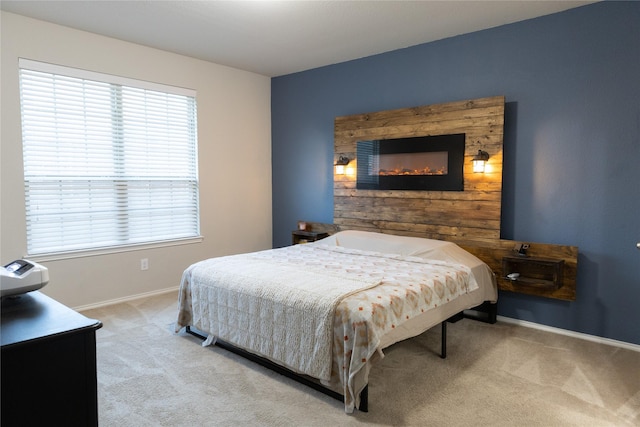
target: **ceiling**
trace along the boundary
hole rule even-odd
[[[130,1],[22,1],[1,0],[0,6],[2,10],[58,24],[273,77],[355,59],[558,12],[587,4],[593,1],[482,1],[302,1],[219,1],[157,1],[142,0]]]

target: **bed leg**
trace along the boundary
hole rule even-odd
[[[442,328],[441,336],[441,358],[446,358],[447,345],[446,344],[447,327],[446,325],[447,321],[446,320],[441,323],[441,330]]]
[[[203,340],[206,340],[207,338],[208,337],[204,335],[198,331],[191,328],[191,326],[187,326],[186,325],[185,330],[186,333]]]
[[[368,385],[366,385],[364,389],[361,391],[360,396],[360,400],[359,411],[364,412],[368,412]]]

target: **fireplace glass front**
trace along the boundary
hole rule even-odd
[[[465,140],[465,134],[451,134],[449,135],[427,136],[395,139],[364,141],[357,141],[357,176],[356,189],[402,190],[463,191],[463,175]]]

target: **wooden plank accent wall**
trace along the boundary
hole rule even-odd
[[[356,167],[356,141],[465,133],[464,180],[464,191],[356,190],[356,176],[334,175],[334,224],[343,229],[354,229],[453,241],[459,244],[480,244],[495,243],[500,237],[504,112],[505,99],[501,96],[340,117],[335,118],[334,153],[336,161],[341,155],[353,159],[350,165]],[[482,174],[472,172],[472,158],[481,149],[490,154],[486,173]]]
[[[563,261],[563,278],[560,288],[553,290],[522,286],[505,278],[502,266],[503,257],[512,255],[515,241],[500,239],[502,183],[504,111],[505,99],[502,95],[494,97],[340,117],[335,118],[334,161],[343,156],[353,159],[349,165],[357,168],[356,151],[357,141],[465,133],[464,191],[356,190],[356,176],[334,175],[334,224],[314,224],[314,228],[333,233],[340,230],[351,229],[453,241],[488,264],[496,275],[499,289],[565,300],[575,300],[578,247],[537,243],[531,244],[529,256]],[[489,152],[488,170],[484,174],[472,173],[472,158],[479,149]]]

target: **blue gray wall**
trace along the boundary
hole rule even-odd
[[[333,159],[333,120],[338,116],[499,95],[506,96],[502,238],[579,246],[577,301],[566,302],[505,292],[500,292],[499,315],[627,342],[640,344],[640,251],[635,246],[640,240],[640,2],[602,2],[531,20],[272,79],[273,244],[275,248],[289,244],[297,219],[331,223],[333,219],[332,163]]]

